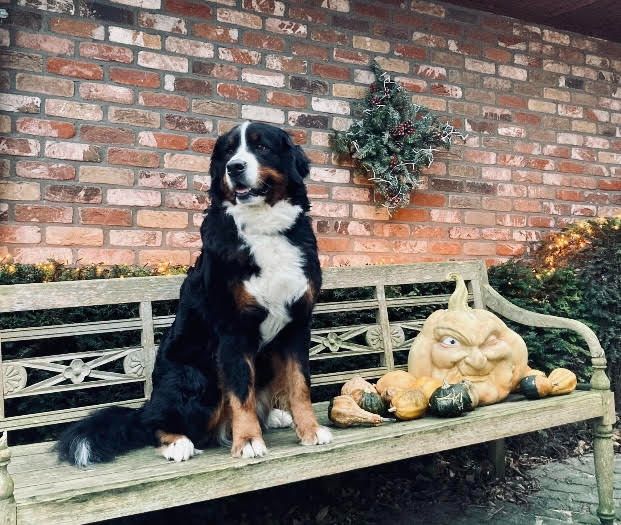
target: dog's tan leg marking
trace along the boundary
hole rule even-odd
[[[331,434],[328,429],[319,425],[313,410],[310,397],[310,389],[302,372],[298,363],[294,360],[290,358],[285,364],[283,372],[286,383],[286,388],[288,400],[298,437],[303,445],[308,445],[325,444],[331,442]]]
[[[256,400],[254,388],[254,368],[249,360],[248,361],[251,371],[251,380],[249,386],[249,393],[247,399],[242,401],[232,392],[228,392],[229,405],[231,410],[232,422],[232,432],[233,442],[231,450],[232,457],[241,457],[248,458],[264,456],[268,451],[263,440],[259,421],[256,412]]]

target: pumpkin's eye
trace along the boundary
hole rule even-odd
[[[448,336],[442,339],[441,343],[446,346],[456,346],[459,344],[457,340],[455,338]]]

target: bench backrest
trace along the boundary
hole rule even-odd
[[[0,430],[5,431],[75,421],[95,408],[110,404],[138,406],[151,395],[151,377],[157,345],[157,334],[172,323],[173,315],[157,315],[157,306],[163,301],[177,300],[183,276],[171,276],[62,282],[0,286]],[[405,367],[410,344],[428,314],[445,305],[455,284],[446,279],[450,272],[460,273],[468,284],[471,302],[478,308],[483,308],[481,285],[487,282],[486,268],[482,260],[404,265],[329,268],[324,270],[322,294],[315,310],[310,352],[313,387],[333,389],[354,375],[375,378],[392,369]],[[97,321],[30,326],[24,320],[17,328],[7,328],[6,319],[18,312],[96,307],[101,308],[127,308],[124,317]],[[135,388],[128,398],[101,403],[101,387],[129,386]],[[100,337],[99,346],[93,348],[70,344],[73,339]],[[42,355],[30,355],[27,349],[36,343],[47,343]],[[135,334],[135,343],[115,346],[122,334]],[[440,283],[440,292],[423,293],[420,285]]]

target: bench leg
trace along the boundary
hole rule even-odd
[[[502,438],[489,442],[488,447],[489,458],[493,465],[494,469],[495,478],[505,478],[505,458],[506,454],[505,439]]]
[[[16,507],[13,495],[14,483],[7,469],[11,457],[11,453],[7,443],[7,434],[5,431],[0,437],[0,525],[16,525]]]
[[[599,502],[597,513],[602,525],[614,525],[615,513],[613,495],[614,473],[614,452],[612,438],[612,425],[603,423],[600,421],[595,423],[594,430],[594,460]]]

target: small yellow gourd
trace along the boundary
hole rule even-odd
[[[337,426],[343,428],[360,425],[369,425],[376,426],[387,420],[377,414],[373,414],[364,410],[358,406],[352,397],[348,395],[342,395],[332,399],[329,405],[328,412],[328,418]]]
[[[407,372],[402,370],[395,370],[385,374],[385,375],[380,378],[375,386],[378,393],[382,396],[387,389],[399,390],[400,389],[406,390],[415,388],[416,382],[416,378]]]
[[[351,395],[354,391],[358,390],[362,390],[365,392],[373,393],[377,393],[375,386],[364,379],[360,376],[354,376],[343,385],[341,389],[341,395]]]
[[[548,378],[552,384],[552,389],[550,395],[560,395],[572,392],[577,387],[577,376],[571,371],[564,368],[558,368],[549,373]]]
[[[413,389],[408,390],[401,390],[392,396],[390,412],[394,414],[399,420],[412,420],[422,417],[425,413],[428,407],[428,399],[421,390]]]
[[[444,384],[441,380],[432,377],[426,376],[423,376],[416,378],[415,386],[414,388],[422,391],[429,400],[434,392]]]

